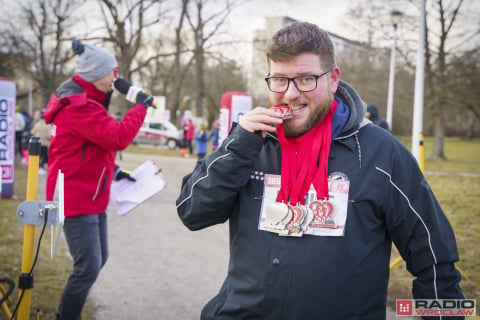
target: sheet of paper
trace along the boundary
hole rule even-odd
[[[131,176],[137,180],[135,182],[124,179],[112,183],[111,188],[111,199],[119,215],[124,215],[152,196],[165,188],[166,183],[158,168],[152,160],[148,160],[132,172]]]

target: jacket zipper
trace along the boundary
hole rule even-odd
[[[86,151],[88,143],[86,142],[84,145],[84,146],[82,151],[81,162],[84,162],[85,158]]]
[[[100,191],[100,187],[104,184],[102,182],[104,179],[105,172],[106,168],[104,166],[100,177],[99,178],[94,196],[93,196],[92,200],[95,200],[101,190]]]

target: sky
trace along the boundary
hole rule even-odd
[[[345,35],[345,30],[342,25],[342,16],[346,13],[349,0],[299,0],[295,1],[283,0],[253,0],[248,3],[235,8],[231,13],[227,21],[228,25],[228,32],[237,40],[242,40],[248,42],[252,42],[255,30],[264,29],[265,25],[265,17],[287,16],[300,21],[305,21],[317,24],[321,28],[339,35]],[[236,45],[231,49],[235,52],[228,53],[231,57],[239,60],[245,67],[249,68],[251,63],[252,48],[251,43],[246,45]]]
[[[334,33],[341,34],[345,31],[342,26],[342,15],[346,13],[349,0],[302,0],[292,1],[278,0],[274,1],[268,0],[254,0],[235,9],[232,13],[229,20],[233,30],[238,30],[245,34],[253,34],[253,30],[264,28],[264,17],[279,16],[287,16],[294,19],[304,21],[315,23],[320,27]]]

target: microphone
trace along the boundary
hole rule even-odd
[[[133,103],[137,103],[137,97],[139,92],[143,92],[142,88],[135,86],[133,86],[130,82],[126,80],[121,78],[117,78],[114,82],[114,87],[121,93],[126,95],[127,102],[128,101]],[[156,109],[156,101],[153,100],[153,97],[151,97],[151,102],[146,106],[148,107],[152,107]],[[151,96],[150,95],[144,92],[144,95],[149,96]]]
[[[128,81],[124,79],[120,78],[117,78],[114,82],[114,87],[121,93],[127,96],[126,97],[126,98],[129,102],[136,103],[136,99],[138,92],[142,91],[141,87],[134,86]]]

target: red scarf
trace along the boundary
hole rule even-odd
[[[299,202],[304,205],[305,203],[304,199],[312,183],[317,193],[317,199],[328,199],[328,160],[331,143],[331,135],[332,119],[338,104],[334,99],[328,112],[316,126],[303,135],[297,138],[285,137],[283,122],[276,130],[282,150],[281,187],[276,200],[278,202],[289,203],[294,206]]]

